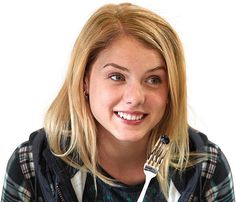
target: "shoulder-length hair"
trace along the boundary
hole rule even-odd
[[[151,136],[148,147],[147,155],[161,134],[167,134],[172,142],[169,152],[157,177],[160,183],[163,193],[167,198],[168,192],[168,169],[170,165],[183,169],[188,161],[189,151],[186,94],[186,77],[184,56],[182,46],[178,36],[169,23],[153,12],[135,5],[126,3],[115,5],[111,4],[103,6],[92,15],[83,28],[76,41],[73,49],[67,75],[62,87],[49,109],[45,117],[45,128],[50,146],[53,152],[69,164],[77,168],[82,165],[78,163],[78,157],[83,162],[83,166],[91,172],[105,181],[110,182],[106,177],[102,175],[97,167],[97,148],[96,123],[89,107],[89,103],[84,94],[85,89],[84,84],[85,76],[94,61],[100,52],[106,48],[116,37],[123,35],[128,35],[134,37],[146,46],[158,51],[163,57],[165,61],[168,75],[169,97],[165,113],[161,121],[152,129]],[[66,140],[66,144],[62,143]]]

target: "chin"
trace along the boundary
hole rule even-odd
[[[123,136],[117,135],[119,136],[115,136],[117,140],[123,142],[127,142],[134,143],[139,141],[143,139],[144,138],[143,134],[142,136],[136,135],[131,134],[133,135],[127,135]]]

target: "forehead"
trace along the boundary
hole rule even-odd
[[[111,42],[106,48],[99,53],[95,62],[96,63],[121,62],[123,66],[124,65],[126,66],[135,65],[137,66],[141,64],[143,65],[144,64],[150,67],[158,65],[165,66],[165,62],[163,57],[162,56],[158,51],[154,49],[149,47],[135,38],[130,36],[126,36],[122,36],[118,37]]]

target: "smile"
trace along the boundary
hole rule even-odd
[[[137,121],[142,120],[145,116],[145,114],[141,113],[130,113],[120,112],[116,112],[116,113],[120,118],[130,121]]]

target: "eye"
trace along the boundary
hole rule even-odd
[[[114,73],[110,75],[109,74],[109,78],[114,81],[125,81],[125,79],[124,75],[123,75],[119,73]]]
[[[157,85],[161,83],[162,82],[159,76],[151,76],[147,78],[146,82],[149,84],[153,85]]]

